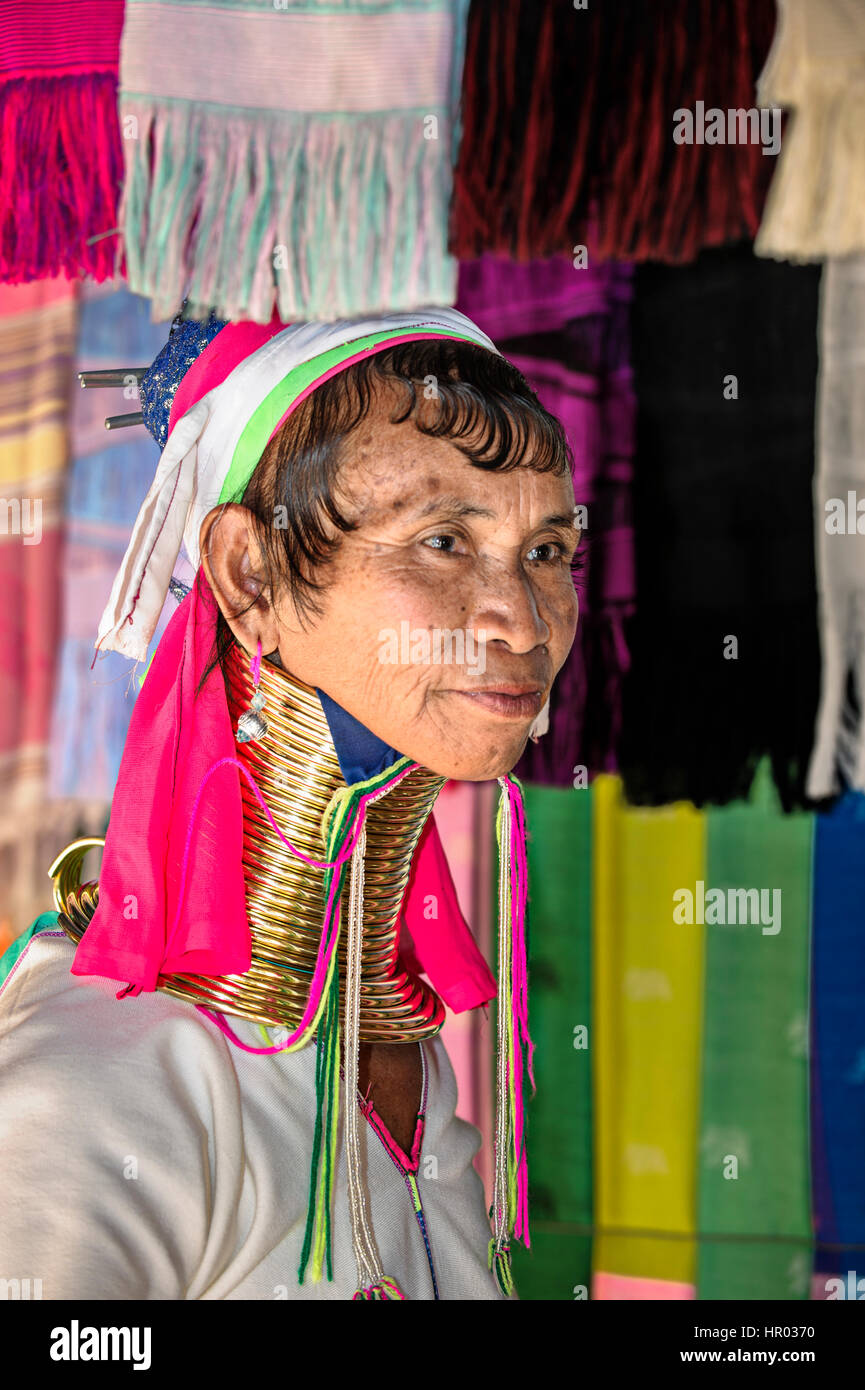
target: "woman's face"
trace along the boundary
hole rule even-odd
[[[449,441],[427,438],[409,421],[394,426],[388,419],[395,400],[383,391],[364,423],[347,439],[336,493],[345,515],[357,522],[357,530],[340,536],[338,552],[322,571],[321,616],[301,618],[285,589],[274,606],[260,605],[233,621],[230,606],[239,584],[239,600],[255,592],[260,556],[245,507],[226,507],[209,539],[204,535],[217,510],[204,521],[201,547],[207,575],[238,640],[252,653],[260,636],[265,655],[278,650],[283,667],[302,682],[319,687],[389,745],[442,776],[464,780],[488,780],[511,770],[522,754],[532,726],[573,643],[579,609],[569,565],[580,536],[573,523],[572,479],[520,469],[490,473],[471,464]]]

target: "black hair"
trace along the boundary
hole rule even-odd
[[[544,408],[520,372],[503,357],[478,345],[455,339],[415,340],[360,359],[321,384],[296,408],[268,444],[239,501],[255,515],[268,569],[267,588],[275,595],[274,574],[288,585],[300,616],[319,613],[316,594],[327,587],[322,573],[340,545],[324,523],[346,534],[357,525],[343,515],[333,495],[345,440],[367,418],[377,385],[386,384],[405,391],[405,407],[397,405],[390,418],[395,425],[411,418],[421,434],[450,440],[475,467],[491,471],[510,471],[518,467],[561,475],[573,469],[573,456],[561,423]],[[225,660],[236,639],[220,610],[213,653],[200,682],[200,689],[218,662],[226,676]],[[280,508],[288,524],[273,524]]]

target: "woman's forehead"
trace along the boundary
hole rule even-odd
[[[362,455],[347,459],[340,473],[343,495],[355,507],[355,517],[359,524],[379,522],[392,517],[402,523],[441,516],[480,523],[499,520],[518,509],[524,513],[544,511],[570,515],[573,507],[573,487],[570,475],[539,471],[526,464],[507,469],[486,469],[472,462],[449,440],[428,438],[415,432],[414,441],[392,449],[385,444],[379,449],[367,448]]]

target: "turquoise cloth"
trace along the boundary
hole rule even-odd
[[[15,939],[0,958],[0,989],[4,984],[29,942],[38,934],[45,931],[54,930],[58,928],[59,914],[55,911],[49,911],[39,915],[29,927]]]

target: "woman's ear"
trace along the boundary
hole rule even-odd
[[[256,534],[253,514],[240,504],[225,504],[211,510],[202,522],[199,543],[202,567],[222,613],[235,638],[247,652],[254,654],[260,639],[264,655],[279,647],[279,626],[271,595],[270,577],[263,548]]]

